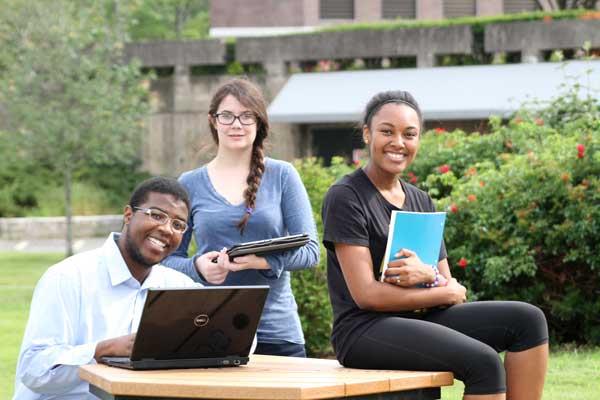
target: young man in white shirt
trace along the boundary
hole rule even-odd
[[[148,287],[177,287],[198,285],[185,275],[158,263],[177,249],[187,227],[189,200],[187,192],[176,180],[158,177],[143,182],[136,188],[124,210],[124,223],[121,233],[111,233],[102,247],[72,256],[49,268],[39,281],[34,292],[28,321],[18,361],[15,382],[14,400],[49,399],[92,399],[96,397],[88,393],[88,384],[78,377],[78,366],[96,362],[101,356],[130,356]],[[202,255],[213,259],[218,253]]]

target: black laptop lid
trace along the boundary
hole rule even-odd
[[[215,358],[231,356],[248,356],[268,292],[269,286],[228,286],[223,287],[201,287],[172,289],[149,289],[131,356],[132,361],[147,359],[164,360],[179,359]]]

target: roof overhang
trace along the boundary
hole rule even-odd
[[[600,60],[594,61],[576,61],[565,63],[520,64],[399,69],[310,73],[293,74],[270,105],[268,111],[271,122],[301,124],[353,122],[359,121],[365,105],[374,94],[388,90],[407,90],[417,98],[426,120],[475,120],[486,119],[493,115],[507,117],[518,109],[523,104],[534,100],[544,102],[552,99],[565,92],[563,86],[576,78],[586,89],[590,88],[596,97],[600,98]]]

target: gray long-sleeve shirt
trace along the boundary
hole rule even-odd
[[[232,205],[214,189],[209,177],[206,166],[184,173],[179,179],[189,192],[191,201],[190,228],[185,234],[179,249],[172,255],[163,261],[164,264],[186,274],[196,281],[207,284],[194,268],[194,261],[196,257],[209,251],[219,251],[224,247],[228,248],[238,243],[273,238],[290,234],[309,233],[310,242],[302,248],[266,255],[271,270],[248,270],[229,273],[223,285],[245,285],[268,284],[270,289],[257,333],[259,343],[304,343],[297,307],[290,285],[290,271],[313,267],[318,263],[320,253],[315,223],[307,193],[296,170],[288,162],[265,158],[265,171],[257,194],[255,207],[242,236],[236,225],[245,213],[245,204]],[[197,246],[197,255],[189,259],[187,252],[193,230]]]

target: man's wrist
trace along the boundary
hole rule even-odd
[[[96,345],[95,351],[94,354],[94,360],[95,358],[98,362],[100,358],[106,354],[110,345],[110,340],[102,340],[104,341],[99,341]]]

